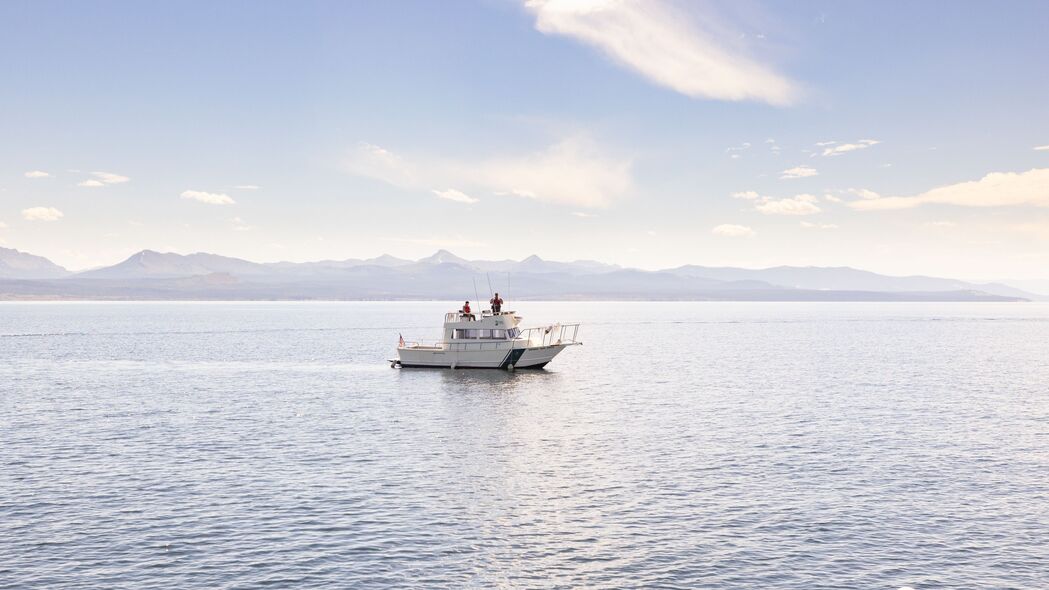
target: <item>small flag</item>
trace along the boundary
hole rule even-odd
[[[405,343],[402,335],[400,333],[399,336],[399,342],[398,346],[402,349],[405,345]]]

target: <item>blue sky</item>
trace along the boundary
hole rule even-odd
[[[443,247],[470,258],[595,259],[648,269],[691,263],[714,265],[850,265],[893,274],[925,273],[972,278],[1049,278],[1049,6],[1042,2],[999,3],[546,1],[479,0],[455,2],[178,2],[6,2],[0,5],[0,244],[47,256],[71,269],[111,264],[143,248],[181,252],[208,251],[261,261],[364,257],[387,253],[415,259]]]

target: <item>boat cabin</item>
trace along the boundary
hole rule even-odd
[[[460,311],[445,313],[443,337],[444,342],[479,341],[501,341],[512,340],[520,336],[521,331],[518,325],[522,318],[511,311],[505,311],[498,313],[484,311],[479,314],[465,314]]]

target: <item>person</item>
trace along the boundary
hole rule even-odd
[[[493,297],[490,301],[492,312],[495,314],[499,314],[501,311],[501,306],[503,302],[498,293],[496,292]]]
[[[474,315],[472,314],[470,306],[469,301],[465,301],[464,305],[461,311],[462,315],[470,319],[474,319]]]

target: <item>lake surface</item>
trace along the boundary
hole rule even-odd
[[[680,303],[513,303],[528,323],[582,321],[584,346],[568,349],[542,372],[390,369],[396,338],[437,337],[445,303],[5,303],[0,308],[0,588],[501,587],[860,588],[1049,588],[1049,304]]]

